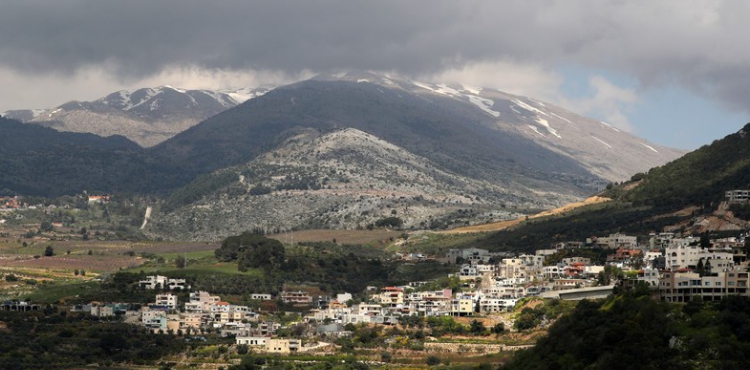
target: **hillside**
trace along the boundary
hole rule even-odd
[[[96,121],[99,113],[114,117],[139,117],[152,123],[179,115],[197,114],[202,106],[225,110],[155,146],[143,150],[120,136],[100,141],[92,139],[81,146],[66,148],[54,144],[57,138],[80,137],[47,129],[43,133],[57,137],[43,140],[53,145],[18,147],[4,159],[4,192],[48,196],[77,193],[83,190],[111,193],[120,192],[166,196],[155,208],[151,233],[176,239],[181,232],[191,238],[218,238],[254,227],[270,229],[307,228],[353,228],[370,226],[390,217],[398,217],[406,228],[442,229],[507,220],[522,211],[548,209],[574,202],[603,188],[608,183],[676,157],[680,152],[654,145],[598,121],[588,119],[546,103],[485,88],[424,83],[369,73],[349,73],[321,76],[266,92],[246,90],[248,101],[229,109],[240,97],[166,87],[116,93],[93,102],[71,102],[45,114],[50,119],[61,114],[86,114]],[[29,124],[15,135],[20,143],[33,141],[39,126]],[[142,127],[114,123],[151,136]],[[90,130],[91,125],[82,119],[82,130]],[[34,111],[36,119],[45,115]]]
[[[729,206],[723,203],[725,190],[750,188],[750,123],[737,132],[662,166],[653,168],[646,173],[635,174],[630,181],[610,187],[598,195],[611,198],[611,202],[586,206],[565,213],[531,221],[505,231],[488,235],[479,242],[486,247],[528,250],[533,245],[548,245],[553,242],[576,240],[581,240],[592,235],[604,235],[617,232],[639,235],[646,235],[651,232],[671,231],[688,235],[704,232],[743,231],[750,217],[749,206],[737,205]]]
[[[504,187],[488,181],[470,178],[443,170],[428,158],[418,156],[374,136],[352,128],[348,128],[324,134],[312,129],[304,129],[286,140],[281,147],[258,157],[247,164],[220,171],[172,194],[160,212],[153,217],[154,225],[149,231],[170,238],[189,235],[195,239],[217,239],[228,233],[244,231],[251,224],[271,230],[288,230],[294,228],[335,228],[346,229],[363,228],[389,217],[397,217],[404,222],[404,227],[427,228],[444,218],[497,220],[513,217],[512,212],[504,206],[540,207],[549,203],[540,203],[531,190],[521,187]],[[564,202],[575,198],[548,194],[545,202]],[[216,183],[216,187],[205,187],[209,183]]]
[[[693,302],[679,306],[657,301],[642,292],[630,292],[620,296],[615,296],[599,301],[581,301],[571,314],[565,315],[551,326],[547,336],[540,339],[532,349],[519,352],[511,362],[501,368],[506,370],[587,369],[677,369],[694,368],[717,369],[743,369],[748,360],[746,355],[750,349],[750,321],[747,314],[750,303],[747,297],[731,296],[716,302]]]
[[[136,144],[122,137],[116,136],[104,138],[92,134],[70,133],[63,133],[36,125],[29,125],[0,117],[0,195],[10,195],[15,194],[49,196],[81,193],[84,189],[93,192],[158,192],[164,184],[185,182],[184,174],[177,168],[169,168],[155,161]],[[159,181],[153,181],[148,174],[159,174]]]
[[[482,123],[488,119],[484,113],[470,105],[447,98],[434,97],[430,100],[397,89],[384,89],[374,84],[343,81],[322,81],[310,80],[273,90],[259,99],[255,99],[211,118],[155,147],[153,152],[166,160],[176,160],[192,164],[198,172],[208,172],[224,167],[248,162],[277,146],[292,129],[311,128],[324,132],[349,127],[368,133],[420,156],[427,157],[445,169],[468,176],[505,183],[515,182],[536,183],[536,187],[581,195],[602,185],[602,181],[573,160],[550,151],[519,135],[506,133],[491,129]]]

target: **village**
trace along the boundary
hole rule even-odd
[[[294,320],[282,320],[262,304],[248,305],[234,304],[211,292],[191,289],[188,279],[151,275],[132,284],[140,291],[154,291],[149,304],[121,302],[93,302],[65,307],[68,311],[104,318],[120,318],[123,322],[144,327],[153,333],[186,336],[217,335],[258,352],[284,354],[332,350],[335,339],[349,337],[357,327],[370,326],[394,327],[414,319],[445,317],[475,319],[492,317],[502,330],[518,330],[513,313],[519,303],[530,299],[571,301],[604,298],[616,291],[646,287],[654,299],[670,302],[715,301],[729,295],[748,296],[748,246],[750,239],[747,235],[710,239],[707,235],[682,237],[672,232],[661,232],[639,237],[617,233],[578,241],[557,242],[531,254],[515,254],[478,248],[449,249],[442,256],[403,252],[396,255],[406,263],[435,262],[455,267],[454,272],[444,278],[428,281],[414,281],[398,286],[368,286],[363,292],[328,292],[324,295],[303,289],[283,287],[277,294],[265,293],[250,294],[245,301],[280,303]],[[44,306],[22,301],[9,301],[0,305],[2,311],[41,311]],[[748,192],[730,191],[726,195],[730,202],[748,202]],[[21,206],[19,201],[4,198],[4,207]],[[88,202],[107,201],[98,197]]]
[[[691,237],[679,238],[670,233],[652,234],[645,245],[638,243],[635,236],[617,234],[575,242],[559,243],[548,249],[538,249],[535,254],[508,255],[475,248],[449,250],[443,258],[455,263],[458,270],[448,278],[458,282],[458,290],[446,287],[425,290],[432,282],[414,282],[401,286],[370,287],[359,297],[343,292],[330,296],[315,296],[301,290],[282,291],[276,298],[270,294],[253,294],[250,299],[260,301],[277,300],[299,309],[299,322],[286,323],[286,328],[303,322],[314,329],[299,332],[296,337],[278,337],[277,332],[284,327],[267,314],[242,305],[231,304],[206,291],[191,291],[187,301],[181,303],[176,292],[189,292],[191,288],[185,280],[152,275],[138,282],[139,289],[155,291],[153,302],[147,305],[137,305],[125,303],[92,303],[70,307],[71,312],[82,312],[101,317],[122,317],[125,322],[143,326],[155,333],[187,334],[217,333],[223,337],[234,337],[235,343],[270,353],[288,353],[318,350],[331,344],[306,340],[306,336],[333,338],[351,335],[352,325],[366,324],[392,326],[403,322],[405,317],[468,316],[481,317],[511,311],[520,300],[530,297],[549,299],[574,300],[602,298],[611,294],[616,287],[626,289],[640,283],[650,287],[653,298],[673,302],[685,302],[697,299],[706,301],[718,300],[727,295],[747,295],[748,276],[744,238],[728,238],[712,240]],[[593,248],[603,248],[611,251],[603,265],[594,264],[588,257],[566,257],[555,263],[545,263],[558,253],[574,254]],[[41,309],[25,303],[6,303],[0,307],[4,310],[24,310]],[[402,257],[418,260],[429,257],[412,253]]]

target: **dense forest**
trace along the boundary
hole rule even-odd
[[[185,340],[172,335],[158,335],[149,333],[145,328],[115,320],[109,321],[87,315],[59,312],[54,308],[48,308],[41,312],[0,312],[0,322],[3,326],[0,330],[0,368],[8,370],[63,368],[79,367],[91,364],[97,364],[107,367],[114,363],[155,364],[166,355],[178,353],[185,349]]]

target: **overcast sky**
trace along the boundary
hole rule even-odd
[[[168,84],[185,88],[226,88],[290,82],[335,69],[364,69],[391,72],[412,78],[437,82],[463,82],[531,96],[607,122],[659,144],[692,149],[740,129],[750,116],[750,38],[746,20],[750,14],[750,1],[498,1],[384,0],[248,1],[138,0],[116,1],[86,0],[0,0],[0,110],[53,107],[70,100],[92,100],[117,90]]]

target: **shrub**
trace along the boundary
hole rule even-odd
[[[429,366],[435,366],[440,364],[441,362],[440,358],[436,356],[428,356],[426,359],[426,364]]]

